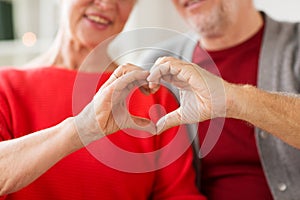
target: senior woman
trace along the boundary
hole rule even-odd
[[[1,70],[0,77],[0,199],[18,200],[23,199],[38,200],[69,199],[76,200],[95,199],[203,199],[194,183],[195,176],[192,166],[192,152],[190,146],[182,147],[183,140],[187,140],[183,127],[173,128],[157,137],[149,133],[155,131],[154,121],[160,117],[159,112],[170,112],[178,106],[170,93],[164,87],[153,95],[145,95],[135,88],[143,85],[149,73],[129,64],[119,67],[113,62],[102,66],[84,61],[96,46],[122,30],[135,4],[135,0],[61,0],[61,24],[54,45],[44,54],[29,65],[35,68]],[[107,59],[105,52],[97,51],[98,58]],[[90,95],[89,85],[98,82]],[[90,67],[82,68],[83,62]],[[159,109],[162,105],[165,110]]]

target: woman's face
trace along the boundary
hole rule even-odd
[[[67,31],[69,36],[75,42],[88,48],[93,48],[106,39],[112,36],[121,32],[135,4],[136,0],[61,0],[63,7],[61,16],[63,23],[63,29]]]

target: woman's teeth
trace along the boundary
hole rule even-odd
[[[88,18],[88,19],[96,23],[102,24],[106,25],[110,23],[110,21],[104,18],[98,16],[92,15],[90,15],[86,17]]]
[[[185,6],[189,6],[199,2],[202,0],[191,0],[187,2]]]

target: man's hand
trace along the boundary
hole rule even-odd
[[[220,78],[203,69],[195,64],[185,62],[181,60],[171,57],[163,57],[158,59],[151,70],[148,78],[150,90],[154,93],[159,87],[161,79],[177,87],[180,92],[180,107],[176,110],[162,117],[157,123],[157,132],[160,133],[174,126],[182,124],[189,124],[203,121],[217,117],[224,117],[226,110],[226,100],[224,84],[228,84]]]

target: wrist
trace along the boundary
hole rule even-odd
[[[226,88],[226,94],[227,98],[226,101],[226,117],[245,120],[248,113],[251,109],[249,105],[249,103],[254,100],[251,100],[254,94],[255,95],[256,88],[254,86],[248,85],[244,85],[230,84],[230,82]]]
[[[69,149],[70,153],[79,149],[83,147],[84,147],[84,145],[78,133],[74,117],[70,117],[66,119],[60,124],[59,125],[64,131],[65,138],[67,142],[67,146],[71,147]]]
[[[73,117],[73,124],[76,130],[78,137],[81,141],[84,146],[85,146],[99,139],[105,135],[99,125],[97,120],[95,119],[97,118],[95,113],[93,109],[93,104],[90,104],[84,108],[81,113],[80,112],[77,116]]]

